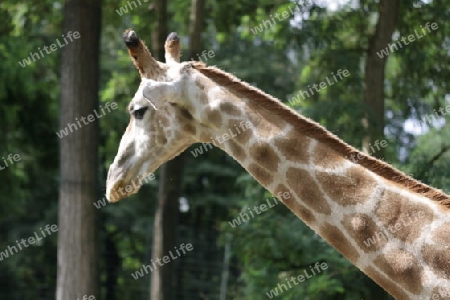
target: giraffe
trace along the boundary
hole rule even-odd
[[[413,179],[384,162],[370,156],[348,145],[320,125],[298,113],[264,92],[215,67],[209,67],[200,62],[180,62],[180,46],[178,36],[174,33],[169,35],[165,45],[166,63],[156,61],[151,55],[144,43],[131,28],[123,36],[130,56],[141,76],[141,83],[129,106],[130,122],[121,140],[117,154],[108,172],[106,196],[110,202],[116,202],[138,191],[140,186],[130,182],[156,170],[160,165],[177,156],[193,143],[207,143],[219,135],[223,141],[216,145],[235,159],[261,184],[274,195],[291,195],[291,197],[278,197],[293,213],[384,289],[397,299],[450,299],[450,197],[442,192]],[[238,130],[242,124],[247,124],[252,130]],[[356,155],[358,160],[348,158]]]

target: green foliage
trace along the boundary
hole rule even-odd
[[[449,174],[450,160],[450,129],[448,125],[448,116],[446,119],[446,126],[440,129],[432,129],[424,135],[419,137],[417,141],[417,147],[413,150],[408,158],[408,170],[412,175],[414,177],[432,186],[440,188],[449,194],[450,190],[450,178]]]
[[[58,76],[58,53],[51,53],[25,67],[21,67],[18,62],[58,37],[57,28],[60,21],[60,14],[56,8],[56,3],[44,1],[39,4],[19,4],[14,1],[4,1],[0,6],[0,13],[2,20],[0,27],[0,104],[0,125],[3,129],[0,133],[0,158],[9,154],[20,154],[20,160],[7,168],[0,171],[0,204],[3,209],[0,210],[0,251],[6,250],[8,246],[17,246],[16,240],[26,239],[46,225],[56,224],[57,198],[57,138],[55,134],[57,126],[57,98],[59,93]],[[23,249],[0,262],[2,271],[1,275],[2,287],[2,296],[9,299],[46,299],[54,295],[56,267],[56,235],[54,234],[38,243]]]
[[[316,262],[327,262],[328,269],[283,293],[278,299],[379,299],[379,288],[313,232],[282,205],[277,205],[233,229],[228,222],[271,197],[231,158],[216,148],[194,159],[189,151],[200,145],[193,145],[186,153],[186,165],[182,193],[189,205],[189,211],[181,213],[177,241],[194,241],[202,246],[183,261],[176,261],[180,299],[218,298],[223,258],[223,245],[230,244],[232,252],[227,299],[263,299],[266,293],[292,276],[298,276]],[[215,56],[206,63],[216,65],[287,103],[292,97],[329,78],[338,70],[348,70],[351,75],[296,103],[293,108],[317,121],[354,146],[359,147],[364,133],[361,125],[364,67],[369,35],[373,33],[378,9],[377,2],[363,0],[358,7],[347,5],[336,11],[330,11],[314,2],[295,15],[255,34],[251,30],[276,14],[289,10],[294,2],[244,0],[239,3],[223,1],[206,1],[204,48],[215,52]],[[0,127],[0,157],[20,153],[21,161],[0,172],[0,252],[19,239],[28,237],[47,224],[55,224],[57,219],[58,177],[58,110],[60,67],[60,51],[53,52],[23,68],[17,63],[39,48],[51,44],[61,36],[62,1],[20,2],[5,0],[0,5]],[[425,182],[450,192],[450,133],[447,115],[439,128],[430,123],[425,134],[418,136],[404,129],[405,120],[416,121],[440,108],[450,104],[448,96],[450,78],[448,33],[450,12],[445,1],[428,1],[408,0],[401,3],[398,29],[393,38],[411,34],[427,22],[438,22],[439,29],[391,54],[388,60],[385,85],[388,146],[385,159]],[[106,298],[110,279],[113,283],[116,299],[144,299],[148,294],[150,276],[135,281],[130,274],[149,262],[158,180],[154,180],[144,187],[138,196],[99,209],[101,285],[102,293],[97,299]],[[150,46],[155,14],[149,2],[121,17],[114,11],[128,2],[121,0],[103,1],[101,52],[100,103],[117,102],[119,109],[100,120],[100,154],[99,179],[102,184],[98,199],[103,198],[106,173],[129,119],[125,109],[138,87],[139,75],[129,58],[120,36],[125,28],[133,27]],[[45,239],[41,245],[30,247],[0,262],[3,297],[9,299],[49,299],[53,297],[56,277],[56,234]],[[187,52],[190,2],[177,0],[169,3],[169,30],[178,32],[182,39],[183,53]]]

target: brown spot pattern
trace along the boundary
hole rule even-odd
[[[217,109],[206,108],[204,111],[208,120],[214,127],[219,128],[222,126],[222,117],[220,111],[216,110]]]
[[[375,213],[381,221],[387,232],[396,238],[413,245],[421,233],[423,228],[423,223],[430,223],[433,219],[433,212],[423,204],[416,203],[412,202],[407,198],[391,191],[387,190],[380,200],[375,210]]]
[[[286,126],[287,122],[282,118],[275,114],[272,110],[264,108],[258,101],[249,101],[248,105],[252,111],[257,113],[258,115],[257,119],[262,119],[261,121],[267,124],[270,124],[270,126],[277,129],[278,131],[283,129]]]
[[[196,80],[194,81],[197,87],[201,90],[205,92],[210,90],[216,86],[211,80],[207,79],[203,80]]]
[[[278,170],[278,166],[280,162],[280,159],[273,149],[272,149],[270,145],[264,144],[260,145],[255,145],[250,148],[249,154],[255,162],[262,166],[271,172],[275,172]]]
[[[366,253],[378,250],[386,244],[387,240],[374,221],[368,215],[360,213],[356,213],[354,214],[348,214],[344,215],[342,223],[347,232],[364,252]],[[371,242],[375,240],[375,243]]]
[[[214,140],[210,138],[212,137],[210,136],[205,133],[201,133],[199,139],[200,137],[200,141],[202,142],[206,142],[205,143],[207,142],[210,143]]]
[[[343,206],[352,205],[359,203],[363,203],[367,201],[377,185],[376,181],[367,173],[369,172],[358,165],[347,170],[345,175],[330,174],[326,172],[318,171],[316,173],[316,177],[323,189],[334,201]]]
[[[245,145],[249,140],[252,135],[252,128],[247,128],[245,124],[241,126],[241,124],[242,120],[230,120],[228,124],[228,127],[236,136],[232,138],[234,139],[240,143]]]
[[[311,120],[294,113],[287,106],[283,105],[275,98],[223,71],[215,67],[206,67],[202,62],[192,62],[190,66],[213,81],[218,85],[225,87],[233,93],[243,98],[251,99],[249,102],[251,110],[256,111],[260,111],[273,117],[266,118],[275,125],[271,127],[274,127],[288,123],[298,129],[298,138],[305,135],[314,139],[344,156],[360,152],[349,146],[317,123]],[[421,194],[440,203],[443,208],[450,209],[450,196],[445,194],[440,191],[415,180],[384,162],[366,155],[359,162],[362,166],[390,181],[397,183],[402,187]],[[251,121],[256,121],[260,117]]]
[[[342,165],[345,159],[341,156],[340,156],[334,151],[331,148],[321,144],[317,144],[313,152],[313,160],[314,164],[320,167],[326,168],[330,168],[330,169],[338,167]]]
[[[275,189],[274,191],[279,200],[283,202],[294,214],[300,218],[306,223],[310,225],[316,221],[314,214],[308,209],[297,201],[294,197],[293,193],[283,184],[279,184]],[[290,196],[290,197],[283,198],[283,196],[279,197],[278,196],[279,192],[282,195],[287,192],[288,192]]]
[[[156,137],[156,142],[159,144],[163,145],[167,143],[167,140],[164,134],[157,134]]]
[[[266,186],[270,184],[273,180],[273,176],[268,172],[258,165],[254,163],[252,163],[248,168],[249,172],[264,186]]]
[[[270,120],[266,118],[266,116],[260,113],[265,110],[260,108],[257,110],[251,108],[246,111],[246,118],[250,123],[254,125],[255,129],[252,130],[259,136],[263,138],[272,138],[282,134],[282,130],[285,126],[278,126],[274,120]]]
[[[342,254],[354,263],[358,260],[359,256],[357,251],[351,244],[340,230],[339,228],[327,222],[323,222],[325,223],[320,226],[318,233]]]
[[[420,250],[426,263],[433,271],[436,274],[440,277],[450,280],[450,223],[444,223],[441,227],[430,233],[432,241],[436,244],[427,244]]]
[[[377,257],[374,262],[378,267],[386,273],[389,278],[393,279],[401,285],[407,287],[408,291],[414,294],[421,294],[423,287],[421,280],[423,276],[423,268],[418,259],[412,254],[402,249],[393,249],[388,252]]]
[[[241,116],[242,114],[241,110],[233,104],[229,102],[222,102],[220,105],[220,111],[229,115],[237,117]]]
[[[287,183],[300,199],[300,200],[304,202],[315,211],[325,214],[331,214],[331,209],[324,196],[320,193],[318,185],[316,183],[306,170],[293,168],[289,168],[286,174],[287,178]]]
[[[194,135],[196,134],[196,128],[193,126],[189,124],[188,124],[183,127],[183,131],[184,131],[189,134]]]
[[[310,161],[309,160],[308,147],[311,139],[301,136],[296,135],[294,130],[285,136],[279,137],[274,140],[274,144],[284,157],[288,160],[306,164]]]
[[[230,147],[231,155],[237,159],[237,160],[242,162],[245,159],[246,155],[245,151],[244,150],[239,144],[232,140],[230,140],[227,142],[229,147]]]
[[[208,103],[208,98],[206,93],[202,92],[200,92],[198,97],[197,98],[200,104],[205,105],[209,104]]]
[[[165,117],[161,115],[159,115],[155,120],[155,127],[158,128],[165,128],[170,127],[170,123],[168,119]]]

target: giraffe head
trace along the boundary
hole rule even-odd
[[[107,180],[107,190],[106,195],[109,201],[115,202],[137,192],[142,184],[142,180],[162,164],[178,155],[185,149],[196,141],[195,137],[196,129],[191,116],[184,106],[180,105],[180,97],[174,97],[174,90],[158,89],[159,94],[150,96],[151,88],[157,87],[161,83],[178,82],[183,79],[182,73],[186,71],[186,64],[179,64],[180,52],[180,45],[178,36],[173,32],[167,38],[165,46],[166,54],[165,53],[166,63],[159,62],[154,59],[145,45],[137,36],[133,30],[129,29],[123,35],[130,57],[137,68],[141,77],[141,83],[136,93],[127,108],[130,114],[130,122],[121,140],[117,155],[109,169]]]

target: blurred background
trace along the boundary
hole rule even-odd
[[[208,65],[216,65],[272,95],[321,124],[351,145],[367,150],[377,141],[386,141],[387,146],[371,153],[419,180],[450,193],[450,22],[450,0],[368,0],[313,1],[244,0],[238,1],[201,0],[107,0],[29,1],[3,0],[0,4],[0,254],[0,300],[82,299],[132,300],[139,299],[265,299],[269,291],[292,276],[298,276],[316,262],[326,263],[329,269],[280,294],[277,299],[393,299],[280,204],[240,225],[232,226],[232,219],[272,197],[229,156],[217,148],[198,153],[195,145],[156,172],[156,179],[148,182],[138,194],[115,204],[108,204],[104,199],[106,175],[129,119],[125,109],[141,82],[120,35],[131,26],[146,43],[156,58],[163,60],[163,46],[168,33],[175,30],[181,38],[182,60],[201,59]],[[160,258],[182,244],[191,243],[194,248],[185,255],[135,280],[132,275],[153,258]],[[348,71],[351,75],[303,98],[297,95],[332,77],[339,69]],[[60,137],[63,128],[95,111],[101,116]],[[55,224],[59,230],[44,238],[40,228]],[[20,240],[40,236],[40,240],[19,250]],[[114,101],[119,108],[102,114],[101,108]],[[426,30],[426,23],[437,23],[438,29]],[[401,39],[414,34],[416,40],[405,43]]]

